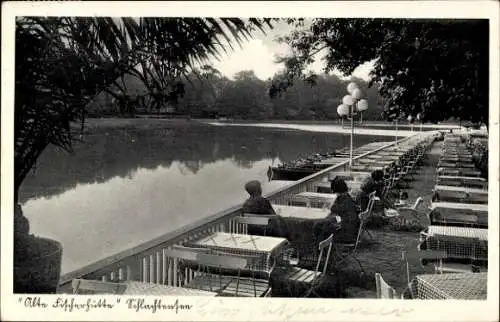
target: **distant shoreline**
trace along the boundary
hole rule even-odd
[[[107,127],[125,127],[129,126],[151,128],[162,127],[166,125],[177,126],[181,126],[196,123],[211,125],[215,124],[222,125],[255,126],[259,124],[266,124],[265,127],[269,127],[276,124],[287,125],[310,125],[334,127],[342,127],[336,120],[327,121],[323,120],[229,120],[225,121],[214,119],[163,118],[155,117],[147,118],[143,117],[135,118],[124,118],[112,117],[110,118],[85,118],[85,129]],[[387,127],[394,126],[393,123],[380,121],[367,121],[362,124],[356,123],[356,129],[366,129],[376,127]],[[459,128],[458,124],[448,123],[450,124],[424,124],[421,128],[440,129],[444,129]],[[410,130],[411,126],[403,123],[398,125],[398,129]],[[80,123],[76,122],[72,126],[77,131],[80,127]],[[414,125],[414,130],[418,131],[421,125]]]

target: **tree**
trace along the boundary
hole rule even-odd
[[[184,96],[180,101],[178,107],[178,112],[181,114],[188,115],[194,117],[209,117],[217,115],[217,111],[216,104],[226,89],[230,84],[230,80],[221,75],[221,72],[209,65],[205,65],[200,68],[195,70],[186,78],[185,82],[189,82]]]
[[[82,131],[89,103],[99,94],[104,91],[116,98],[126,97],[122,105],[129,114],[133,106],[128,99],[123,80],[125,75],[130,75],[140,80],[156,105],[174,102],[184,93],[184,84],[176,80],[182,75],[187,75],[194,66],[208,62],[213,57],[218,57],[224,48],[249,36],[255,28],[272,27],[270,20],[219,18],[122,18],[118,19],[101,17],[21,17],[16,19],[15,42],[15,57],[14,192],[15,211],[14,218],[14,292],[31,293],[54,291],[57,283],[60,271],[60,246],[55,243],[50,247],[39,238],[30,234],[29,222],[23,215],[19,200],[19,190],[28,173],[42,153],[50,143],[71,152],[74,138],[73,121],[80,121]],[[50,275],[53,283],[49,283],[37,277]],[[48,274],[47,267],[51,267],[54,271]]]
[[[217,102],[216,107],[218,111],[221,115],[242,118],[249,118],[258,119],[258,118],[270,116],[272,112],[269,102],[269,98],[266,94],[266,83],[258,78],[253,71],[244,70],[239,72],[234,75],[234,80],[230,82]]]
[[[214,57],[218,57],[232,43],[246,40],[257,27],[263,31],[268,27],[272,27],[271,19],[250,19],[246,21],[230,18],[215,19],[211,18],[134,18],[68,17],[21,17],[16,20],[15,113],[15,202],[21,184],[39,156],[50,143],[71,151],[73,137],[70,125],[73,121],[80,120],[82,125],[88,103],[103,90],[115,96],[112,86],[123,89],[119,81],[123,75],[131,75],[142,81],[147,91],[157,104],[175,101],[184,91],[184,84],[171,81],[187,74],[195,64],[204,64]]]
[[[385,116],[389,119],[420,114],[424,122],[438,122],[453,117],[479,123],[488,123],[488,77],[489,69],[488,46],[489,32],[488,20],[435,20],[413,19],[314,19],[311,25],[304,30],[293,32],[280,40],[291,47],[293,54],[280,60],[285,64],[288,80],[299,76],[303,79],[314,80],[313,75],[304,75],[304,69],[317,58],[318,53],[324,53],[324,71],[328,73],[336,69],[347,75],[351,74],[355,68],[366,62],[374,61],[374,69],[371,73],[371,83],[377,83],[379,92],[385,101]],[[290,87],[291,82],[276,82],[270,94],[274,96]],[[296,26],[303,25],[301,21],[289,18],[288,23]]]
[[[275,117],[282,118],[315,119],[335,119],[339,118],[336,110],[338,105],[342,103],[343,96],[347,94],[346,87],[349,81],[345,80],[341,80],[338,76],[325,74],[315,76],[313,83],[300,77],[300,75],[291,75],[284,71],[276,74],[270,82],[270,95],[273,91],[273,86],[276,91],[272,103],[274,107]],[[366,120],[378,120],[382,111],[379,102],[380,98],[377,92],[376,87],[368,88],[368,83],[362,79],[354,79],[366,94],[366,98],[369,102],[370,108],[362,117]],[[287,87],[277,88],[285,83]]]

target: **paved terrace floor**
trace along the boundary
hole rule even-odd
[[[406,265],[401,261],[402,251],[416,250],[419,237],[418,228],[413,231],[394,231],[388,224],[381,227],[369,229],[375,242],[371,244],[367,239],[365,246],[360,249],[357,257],[361,263],[367,275],[362,276],[355,270],[346,266],[341,272],[339,278],[345,289],[344,297],[353,298],[376,298],[376,292],[374,276],[376,272],[380,273],[387,283],[394,287],[399,295],[406,287]],[[436,178],[436,166],[440,155],[443,142],[438,140],[432,146],[423,165],[419,168],[414,181],[410,181],[410,189],[406,189],[410,203],[414,201],[420,196],[424,198],[424,202],[420,205],[419,209],[426,212],[431,203],[431,194]],[[423,267],[418,263],[410,263],[410,274],[413,276],[417,274],[431,273],[435,270],[430,266]],[[429,224],[424,214],[420,221],[425,227]]]

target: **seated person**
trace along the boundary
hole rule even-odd
[[[245,183],[245,189],[250,196],[244,203],[242,209],[244,214],[270,215],[276,214],[271,204],[267,199],[262,196],[262,190],[260,182],[255,180]],[[266,229],[263,227],[248,225],[248,234],[255,235],[265,235]]]
[[[318,242],[327,238],[333,232],[335,241],[345,243],[354,243],[357,237],[360,221],[357,211],[356,203],[348,192],[348,188],[346,183],[343,179],[336,177],[331,183],[331,189],[334,194],[337,194],[335,201],[331,207],[330,213],[325,220],[318,223],[315,227],[315,237]],[[339,224],[337,221],[336,216],[341,217],[340,228],[338,231]]]
[[[387,199],[382,195],[384,188],[384,172],[381,170],[377,170],[372,172],[371,176],[366,179],[361,186],[360,190],[361,190],[357,197],[357,202],[361,209],[361,211],[365,211],[368,205],[369,198],[369,194],[375,191],[376,192],[376,196],[380,198],[381,202],[383,203],[386,208],[394,208],[393,204]]]

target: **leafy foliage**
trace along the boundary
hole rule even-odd
[[[328,73],[336,69],[347,75],[351,74],[357,66],[369,61],[374,61],[374,69],[371,74],[372,83],[379,83],[379,91],[386,103],[386,115],[387,119],[415,117],[419,112],[424,122],[437,122],[453,117],[474,122],[488,123],[488,46],[489,32],[487,20],[360,19],[314,19],[309,28],[293,32],[280,40],[289,45],[292,50],[292,55],[281,59],[286,68],[285,79],[274,83],[270,93],[273,97],[277,96],[293,84],[292,80],[296,78],[311,79],[312,75],[304,74],[305,68],[316,59],[317,53],[324,53],[324,71]],[[297,20],[289,19],[289,24],[297,24]]]
[[[15,200],[22,182],[40,155],[50,143],[71,151],[73,138],[69,123],[81,118],[82,126],[87,104],[103,90],[121,99],[117,92],[126,93],[122,85],[124,76],[129,75],[141,80],[155,104],[159,105],[176,100],[184,94],[184,84],[173,80],[188,74],[194,65],[206,63],[211,57],[219,57],[231,43],[240,43],[249,37],[254,30],[272,27],[272,19],[250,19],[246,21],[234,18],[144,18],[70,17],[21,17],[16,20],[15,115]],[[124,106],[131,105],[125,102]]]
[[[336,110],[346,92],[347,81],[341,79],[334,75],[317,75],[315,86],[311,86],[308,82],[298,78],[293,80],[294,85],[276,99],[270,99],[268,93],[272,80],[263,81],[256,77],[253,71],[241,71],[236,74],[233,80],[224,77],[216,70],[209,66],[203,66],[202,70],[195,70],[186,77],[191,81],[186,87],[184,96],[178,100],[177,104],[171,104],[169,109],[162,109],[161,114],[165,114],[202,118],[225,117],[236,119],[274,119],[333,120],[339,117]],[[127,100],[132,108],[132,113],[143,114],[153,114],[159,111],[151,107],[151,100],[146,97],[143,104],[138,102],[140,97],[148,92],[142,83],[134,78],[128,78],[125,83],[128,93]],[[381,120],[383,110],[382,101],[377,91],[377,85],[369,88],[367,82],[361,79],[355,79],[366,95],[370,108],[363,113],[363,120]],[[89,109],[92,116],[107,116],[128,115],[123,108],[103,95],[90,104]],[[282,79],[283,73],[277,73],[273,79]],[[186,83],[187,79],[181,78],[181,82]]]

